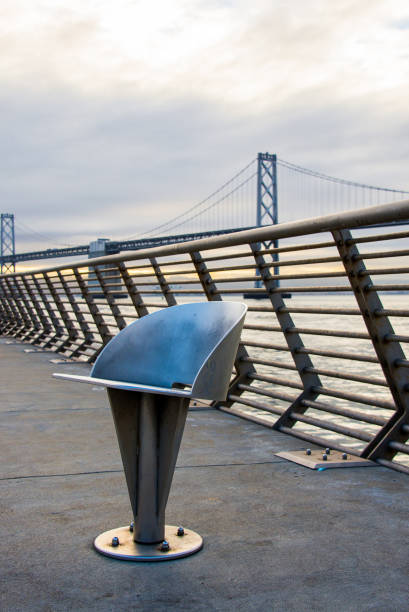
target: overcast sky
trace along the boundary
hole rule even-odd
[[[116,239],[140,232],[171,218],[209,194],[262,151],[269,151],[291,162],[329,174],[366,183],[409,189],[408,161],[409,153],[409,3],[405,0],[192,0],[69,0],[2,0],[0,7],[0,180],[1,212],[15,213],[17,251],[63,244],[83,243],[100,236]],[[40,234],[23,233],[23,224]]]

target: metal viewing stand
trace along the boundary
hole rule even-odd
[[[97,359],[89,377],[54,373],[57,378],[106,386],[116,429],[134,520],[131,525],[104,532],[95,539],[94,546],[102,554],[117,558],[139,561],[161,561],[187,556],[201,549],[203,543],[201,536],[191,530],[165,524],[165,510],[191,398],[223,401],[226,397],[247,307],[243,303],[219,301],[173,306],[146,316],[129,325],[108,343]]]

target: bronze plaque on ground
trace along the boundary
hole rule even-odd
[[[302,465],[312,469],[329,468],[360,467],[375,467],[377,464],[367,459],[346,453],[342,453],[332,449],[328,455],[324,450],[312,450],[308,453],[306,450],[296,451],[292,451],[276,453],[277,456]],[[326,455],[326,459],[322,458]]]

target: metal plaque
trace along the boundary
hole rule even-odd
[[[348,467],[376,467],[375,463],[367,459],[346,453],[342,453],[331,449],[328,455],[323,448],[320,450],[311,450],[308,455],[306,450],[275,453],[277,456],[305,466],[311,469],[345,468]],[[324,454],[326,457],[325,461],[323,458]]]

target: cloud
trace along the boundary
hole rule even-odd
[[[56,241],[82,243],[102,235],[114,238],[130,236],[172,218],[211,192],[262,151],[276,152],[283,159],[330,174],[363,182],[408,188],[407,167],[409,127],[407,109],[409,58],[403,2],[396,2],[396,20],[386,0],[325,2],[243,2],[190,0],[147,2],[72,1],[68,7],[46,0],[36,7],[26,0],[17,0],[0,7],[0,154],[0,195],[4,212],[14,212],[21,222]],[[19,251],[41,246],[41,241],[22,233],[17,235]]]
[[[3,161],[0,171],[0,197],[4,205],[27,225],[59,240],[83,242],[101,235],[117,238],[135,234],[178,214],[205,196],[253,158],[259,150],[277,152],[282,158],[333,174],[367,182],[395,184],[392,179],[402,179],[402,159],[408,154],[409,126],[404,132],[402,119],[395,115],[385,122],[381,112],[367,104],[365,99],[349,107],[320,101],[320,90],[306,98],[294,98],[279,112],[254,116],[231,114],[213,104],[183,100],[162,106],[113,98],[102,102],[73,96],[62,91],[52,97],[31,94],[24,105],[19,91],[1,101],[0,108],[4,121],[0,141],[0,150]]]
[[[403,83],[403,72],[409,68],[402,50],[407,48],[405,32],[390,28],[391,10],[385,0],[374,0],[358,3],[352,0],[341,0],[335,4],[320,0],[308,3],[294,0],[291,4],[258,0],[250,5],[243,0],[234,3],[196,0],[159,0],[153,4],[147,0],[136,2],[120,1],[113,6],[109,1],[84,3],[74,0],[67,7],[45,0],[39,10],[26,0],[9,5],[4,17],[0,58],[0,69],[3,80],[13,83],[22,81],[47,88],[59,85],[87,95],[110,96],[114,90],[120,95],[157,96],[161,99],[197,98],[234,106],[248,104],[255,113],[272,106],[277,107],[293,94],[324,83],[336,94],[344,97],[372,91],[389,84]],[[403,0],[395,2],[396,10],[406,7]]]
[[[390,27],[395,28],[399,30],[405,30],[409,29],[409,16],[407,16],[402,18],[395,20],[390,23]]]

